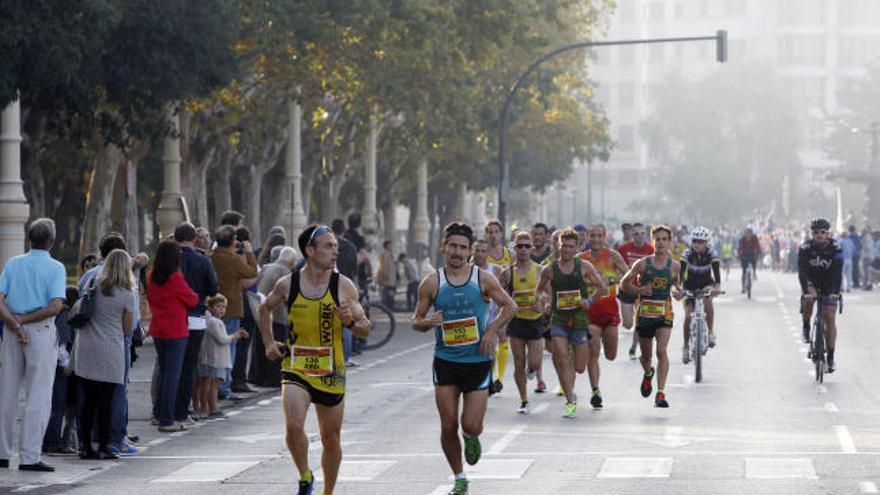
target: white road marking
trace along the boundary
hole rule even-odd
[[[532,410],[532,414],[538,414],[542,413],[548,409],[549,407],[549,403],[547,402],[543,402],[537,406]]]
[[[596,478],[668,478],[672,470],[672,458],[606,458]]]
[[[227,417],[231,417],[239,415],[243,412],[241,411],[233,411],[226,413],[226,415]]]
[[[746,459],[746,478],[757,479],[787,479],[798,478],[815,479],[817,478],[814,466],[811,460],[807,458],[769,459],[764,458],[758,459],[754,458]]]
[[[520,479],[523,475],[534,462],[534,459],[482,459],[479,463],[473,466],[465,465],[465,472],[469,480],[480,479],[491,479],[495,480],[512,479]],[[453,477],[451,474],[448,479],[453,481]]]
[[[818,392],[823,395],[827,395],[828,391],[826,386],[825,388],[825,386],[820,384],[820,385],[817,386]]]
[[[343,460],[340,466],[338,477],[338,481],[368,481],[372,480],[397,463],[397,461],[380,460],[376,461],[353,461]],[[317,481],[323,481],[323,472],[319,470],[313,473]]]
[[[271,404],[272,400],[270,399],[264,399],[266,400],[262,400],[257,403],[260,406],[265,406]]]
[[[247,406],[242,409],[244,410],[252,410],[257,408],[257,406],[253,406]]]
[[[148,442],[148,445],[153,445],[151,446],[159,445],[168,441],[168,438],[158,438]]]
[[[261,441],[272,440],[283,440],[286,436],[283,434],[272,434],[263,432],[258,434],[229,437],[220,437],[223,440],[246,443],[249,444],[254,444]]]
[[[384,363],[384,362],[393,361],[407,354],[435,345],[434,341],[431,341],[399,352],[388,356],[379,361],[360,366],[352,370],[346,370],[349,375],[357,374]]]
[[[843,453],[853,454],[858,452],[853,439],[847,427],[843,425],[837,425],[833,427]]]
[[[258,461],[215,462],[193,462],[182,468],[177,470],[166,476],[152,480],[151,483],[170,483],[193,482],[218,482],[234,476],[258,464]]]
[[[486,451],[486,455],[496,455],[500,454],[521,434],[527,429],[527,425],[521,424],[515,426],[494,443],[490,449]]]
[[[838,412],[838,408],[835,404],[828,402],[830,403],[825,403],[824,408],[827,412]]]
[[[433,491],[429,492],[428,495],[447,495],[449,491],[453,488],[453,485],[441,485],[436,487]]]
[[[861,493],[872,494],[880,493],[877,486],[874,482],[864,481],[859,483]]]

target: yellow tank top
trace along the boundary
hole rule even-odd
[[[533,305],[537,300],[538,271],[539,265],[533,262],[528,273],[523,275],[517,272],[515,267],[511,267],[512,296],[518,307],[515,317],[519,319],[530,320],[536,320],[542,316],[541,312],[535,311],[527,308]]]
[[[506,246],[502,246],[502,258],[495,258],[490,254],[486,257],[489,263],[498,265],[504,268],[512,266],[512,261],[510,253]]]
[[[345,363],[343,351],[342,324],[336,313],[338,294],[339,274],[333,271],[327,289],[320,299],[310,299],[301,294],[299,288],[299,272],[294,272],[291,281],[290,295],[288,299],[288,317],[291,326],[287,342],[289,353],[282,363],[282,371],[296,375],[318,390],[333,394],[343,394],[345,390]]]

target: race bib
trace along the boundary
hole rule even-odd
[[[580,290],[572,290],[568,291],[556,291],[556,306],[558,310],[571,310],[580,308],[581,298]]]
[[[528,308],[532,306],[538,300],[534,291],[523,290],[521,291],[514,291],[513,298],[516,303],[518,308]]]
[[[639,316],[647,318],[656,318],[665,317],[666,313],[666,301],[642,300],[639,304]]]
[[[446,321],[442,323],[443,338],[445,346],[452,347],[463,346],[479,342],[479,334],[476,317],[472,317],[462,319]]]
[[[306,376],[328,376],[333,374],[333,358],[332,347],[315,347],[293,346],[292,352],[293,370]]]

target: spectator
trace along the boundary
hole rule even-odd
[[[5,338],[0,343],[0,361],[3,367],[0,376],[0,468],[7,468],[12,454],[14,426],[19,417],[19,393],[23,387],[27,400],[20,425],[20,459],[19,470],[45,472],[55,471],[53,467],[41,461],[41,447],[51,409],[51,400],[57,355],[57,342],[54,318],[61,310],[66,297],[65,282],[66,276],[64,266],[50,256],[49,251],[53,248],[56,231],[52,219],[40,218],[31,222],[27,233],[31,248],[28,253],[11,258],[6,263],[0,276],[0,316],[4,321]]]
[[[394,311],[394,296],[396,292],[396,285],[397,281],[395,261],[391,249],[391,241],[387,240],[383,242],[383,248],[378,261],[377,280],[381,290],[381,303],[391,310]]]
[[[337,271],[341,274],[349,278],[357,284],[358,277],[358,248],[354,243],[345,237],[345,223],[340,219],[334,219],[331,223],[331,230],[337,239],[338,247],[338,253],[336,263]],[[353,335],[349,328],[343,327],[343,350],[346,364],[349,366],[356,366],[359,364],[349,359],[352,353],[353,343]]]
[[[158,370],[156,401],[156,410],[159,432],[174,432],[186,429],[185,424],[174,422],[174,415],[181,371],[188,341],[188,310],[197,306],[199,302],[198,296],[187,284],[180,270],[181,250],[177,242],[165,240],[159,244],[152,270],[148,277],[148,285],[147,296],[152,314],[152,320],[150,329],[157,355],[156,365]]]
[[[98,262],[98,257],[93,253],[89,253],[84,256],[80,261],[79,265],[80,269],[79,273],[81,277],[82,276],[96,266]]]
[[[852,260],[852,275],[853,283],[852,287],[857,288],[861,287],[861,279],[860,275],[861,269],[861,237],[857,231],[855,226],[851,225],[849,228],[849,236],[853,242],[854,248]]]
[[[277,261],[281,251],[285,246],[281,246],[280,245],[272,247],[269,259],[269,263],[274,263]]]
[[[283,277],[290,274],[297,261],[297,254],[295,248],[285,245],[281,250],[278,261],[264,266],[259,275],[257,283],[257,292],[263,295],[267,295],[272,291],[279,280]],[[267,387],[280,387],[280,361],[269,361],[266,357],[262,339],[256,338],[254,342],[254,350],[248,377],[250,382]],[[272,314],[272,329],[276,341],[286,342],[288,338],[288,309],[285,304],[275,309]]]
[[[257,250],[255,250],[255,255],[257,259],[258,266],[262,267],[262,266],[271,262],[271,253],[273,248],[277,246],[283,246],[287,244],[286,238],[281,227],[277,226],[272,228],[269,236],[262,246]]]
[[[201,347],[207,326],[205,298],[218,294],[219,289],[215,273],[210,260],[195,249],[196,229],[190,222],[183,222],[175,229],[174,236],[181,248],[181,271],[188,286],[198,297],[198,304],[187,311],[188,331],[187,344],[182,364],[174,415],[176,421],[190,425],[194,422],[189,413],[190,400],[194,397],[194,389]]]
[[[126,441],[128,417],[128,387],[129,375],[132,359],[133,332],[124,333],[125,351],[125,377],[122,386],[114,389],[110,435],[109,451],[116,454],[132,455],[136,453],[136,448]],[[98,264],[90,270],[83,274],[78,283],[78,287],[80,294],[90,280],[98,275],[103,268],[106,257],[115,249],[126,250],[125,238],[117,232],[109,232],[103,236],[99,244],[100,259]],[[132,259],[133,278],[137,281],[142,268],[148,264],[149,260],[146,254],[140,253]],[[135,301],[134,310],[134,323],[136,329],[140,326],[140,295],[139,286],[135,284],[132,297]]]
[[[240,241],[241,254],[236,254],[236,232],[230,225],[223,225],[216,231],[215,236],[217,247],[210,257],[218,280],[219,292],[226,297],[228,306],[224,319],[228,335],[235,333],[241,326],[241,320],[244,314],[244,309],[242,293],[243,288],[252,284],[251,280],[258,276],[256,261],[251,244],[248,240]],[[220,397],[236,400],[237,396],[230,396],[231,374],[220,387]],[[230,345],[231,361],[235,363],[236,345]]]
[[[850,292],[853,285],[853,258],[856,248],[852,238],[847,234],[841,235],[841,245],[843,261],[843,278],[845,282],[845,291]]]
[[[134,277],[132,271],[132,260],[123,249],[115,249],[105,258],[98,276],[93,295],[95,306],[93,315],[78,333],[74,346],[74,369],[79,385],[78,415],[79,419],[80,459],[118,459],[118,453],[109,451],[111,419],[115,389],[125,382],[125,334],[131,333],[134,327]],[[92,444],[93,430],[97,426],[98,450]]]
[[[62,309],[54,319],[57,333],[57,360],[52,397],[52,406],[48,424],[43,440],[43,452],[50,454],[77,454],[76,450],[71,449],[63,432],[73,430],[70,426],[74,424],[77,416],[75,407],[68,407],[72,399],[76,398],[77,385],[74,378],[70,360],[75,334],[75,329],[68,324],[69,311],[80,295],[76,286],[66,286],[66,297]],[[68,427],[62,428],[66,420]]]
[[[244,225],[245,217],[242,213],[234,210],[225,210],[221,215],[220,222],[221,226],[228,225],[237,228]]]
[[[874,243],[873,236],[869,227],[863,228],[860,240],[861,252],[860,259],[862,266],[858,268],[862,271],[862,277],[861,279],[864,290],[872,290],[872,286],[870,274],[870,268],[874,260]]]
[[[405,253],[401,253],[398,258],[398,263],[402,266],[406,285],[406,311],[414,311],[418,298],[418,288],[420,282],[417,273],[415,265],[412,259],[408,258]]]
[[[199,378],[196,393],[196,410],[202,418],[210,418],[225,417],[224,413],[218,409],[218,389],[220,384],[226,377],[232,365],[231,355],[229,345],[247,336],[247,332],[242,328],[231,335],[227,335],[223,319],[227,305],[226,299],[223,295],[219,294],[208,299],[208,309],[206,338],[199,357]]]
[[[194,243],[195,249],[202,254],[207,254],[210,248],[212,241],[211,236],[209,231],[203,227],[198,227],[196,230],[196,239]]]

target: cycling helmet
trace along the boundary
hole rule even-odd
[[[811,221],[810,228],[812,230],[830,230],[831,226],[829,220],[823,217],[816,217]]]
[[[691,233],[691,241],[701,241],[708,242],[710,237],[710,231],[704,227],[696,227]]]

